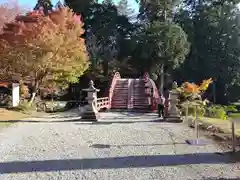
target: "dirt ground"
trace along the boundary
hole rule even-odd
[[[23,118],[27,117],[27,115],[20,112],[13,111],[2,108],[0,108],[0,121],[18,120]]]

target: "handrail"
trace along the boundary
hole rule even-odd
[[[146,83],[149,81],[149,74],[146,72],[145,71],[143,78]]]
[[[97,98],[97,110],[99,110],[103,108],[108,108],[109,106],[109,97],[105,97],[101,98]]]
[[[150,82],[151,85],[153,89],[153,92],[151,96],[152,96],[152,100],[151,104],[152,106],[152,110],[156,110],[159,102],[160,100],[160,98],[157,87],[154,81],[150,78],[148,73],[146,72],[145,72],[143,77],[145,82],[146,83]]]
[[[109,92],[109,98],[108,96],[109,103],[108,107],[110,110],[111,106],[113,93],[116,83],[118,79],[121,79],[120,73],[118,72],[116,72],[113,77],[112,80],[111,87],[110,85]]]
[[[152,99],[153,97],[152,108],[154,110],[156,110],[159,102],[160,102],[160,98],[157,87],[156,86],[155,82],[151,79],[149,79],[150,82],[152,86],[153,90]]]

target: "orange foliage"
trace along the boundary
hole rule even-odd
[[[199,93],[200,91],[199,86],[193,83],[186,82],[186,84],[185,82],[183,86],[184,92],[189,93]]]
[[[213,82],[212,78],[208,78],[210,79],[205,80],[204,79],[199,87],[200,90],[202,91],[206,91],[211,83]]]
[[[200,85],[196,85],[195,83],[191,83],[187,82],[183,83],[182,88],[183,92],[189,94],[198,94],[207,90],[209,86],[213,81],[211,77],[210,79],[205,80],[204,79]]]
[[[25,85],[23,81],[20,81],[20,95],[23,99],[24,98],[28,97],[29,93],[29,89],[27,85]]]

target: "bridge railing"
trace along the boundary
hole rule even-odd
[[[121,79],[120,73],[118,72],[116,72],[113,77],[112,80],[111,87],[110,85],[109,91],[109,95],[108,99],[109,103],[108,107],[110,110],[111,106],[111,105],[113,94],[114,89],[116,85],[117,80],[120,79]]]
[[[145,83],[149,83],[148,82],[151,84],[151,88],[153,88],[153,92],[151,96],[151,102],[152,110],[157,110],[157,106],[160,100],[160,98],[158,90],[156,85],[154,81],[150,78],[148,73],[146,73],[148,72],[144,73],[144,79]]]
[[[157,87],[155,83],[152,79],[149,79],[150,82],[153,88],[152,101],[152,109],[155,110],[157,109],[158,103],[160,103],[160,99],[161,100],[159,95]]]
[[[97,110],[101,110],[101,109],[105,108],[109,109],[109,97],[104,97],[100,98],[97,98]]]

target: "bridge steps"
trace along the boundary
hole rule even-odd
[[[148,96],[147,95],[145,91],[145,83],[143,79],[118,79],[115,86],[113,93],[112,101],[111,106],[112,109],[131,109],[148,110],[149,108]]]
[[[116,109],[127,109],[128,103],[128,79],[121,79],[117,80],[113,93],[111,108]]]

